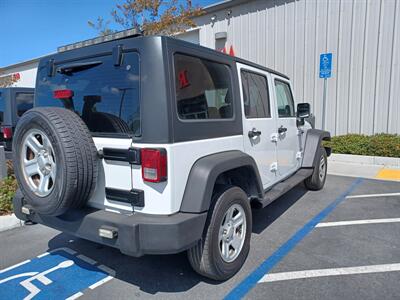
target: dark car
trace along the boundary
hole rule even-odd
[[[34,92],[34,88],[8,87],[10,88],[0,88],[0,129],[1,133],[0,138],[0,145],[4,146],[6,151],[11,151],[12,145],[12,140],[13,132],[18,120],[25,112],[33,107]]]

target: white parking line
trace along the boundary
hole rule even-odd
[[[28,263],[32,260],[26,260],[24,261],[9,267],[2,270],[0,270],[0,274],[15,268],[27,263]]]
[[[372,224],[395,223],[400,222],[400,218],[389,218],[387,219],[375,219],[359,220],[345,221],[329,222],[325,222],[317,224],[316,227],[327,227],[344,226],[353,225]]]
[[[83,293],[81,292],[77,292],[77,293],[71,296],[64,300],[73,300],[77,299],[83,295]]]
[[[76,256],[78,257],[78,258],[88,263],[88,264],[95,265],[97,262],[94,260],[84,255],[80,254]]]
[[[346,199],[363,198],[380,197],[396,197],[400,196],[400,193],[386,193],[384,194],[371,194],[359,195],[355,195],[347,196]]]
[[[309,270],[289,272],[275,273],[265,275],[258,283],[262,283],[281,281],[300,279],[321,277],[334,276],[346,275],[363,274],[376,273],[389,272],[400,271],[400,262],[395,264],[387,264],[366,266],[350,267],[341,268],[323,269]]]
[[[89,289],[94,289],[111,280],[115,277],[112,276],[109,276],[105,278],[90,286],[89,285]]]

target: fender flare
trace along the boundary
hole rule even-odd
[[[305,168],[313,168],[315,165],[317,158],[318,158],[319,148],[322,142],[322,140],[331,140],[331,136],[329,132],[327,131],[320,130],[316,129],[309,129],[307,132],[304,149],[304,155],[302,163],[302,167]],[[330,155],[330,148],[327,152],[328,156]]]
[[[213,190],[217,177],[224,172],[241,167],[246,167],[251,169],[255,175],[256,185],[259,196],[261,197],[263,191],[262,184],[257,165],[253,158],[244,152],[238,150],[222,152],[203,157],[195,162],[189,174],[182,201],[180,211],[183,212],[199,213],[207,211],[210,207]]]

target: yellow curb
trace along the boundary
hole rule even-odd
[[[377,174],[375,178],[389,180],[395,180],[400,181],[400,169],[388,169],[382,168]]]

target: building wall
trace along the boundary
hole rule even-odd
[[[33,62],[31,63],[17,66],[13,67],[7,67],[0,75],[0,77],[14,74],[19,73],[19,75],[20,79],[11,86],[18,87],[27,87],[34,88],[35,86],[38,63],[39,62]]]
[[[315,115],[317,127],[321,127],[323,80],[319,78],[319,53],[333,52],[333,77],[327,80],[326,128],[336,135],[351,133],[371,134],[385,132],[400,134],[400,0],[258,0],[232,7],[230,16],[226,10],[215,12],[199,17],[196,21],[200,28],[200,44],[213,48],[220,48],[221,40],[215,41],[215,33],[226,31],[227,37],[225,45],[229,51],[231,44],[236,55],[288,74],[293,82],[295,98],[297,102],[310,102]],[[214,14],[216,18],[215,23],[210,20]]]

